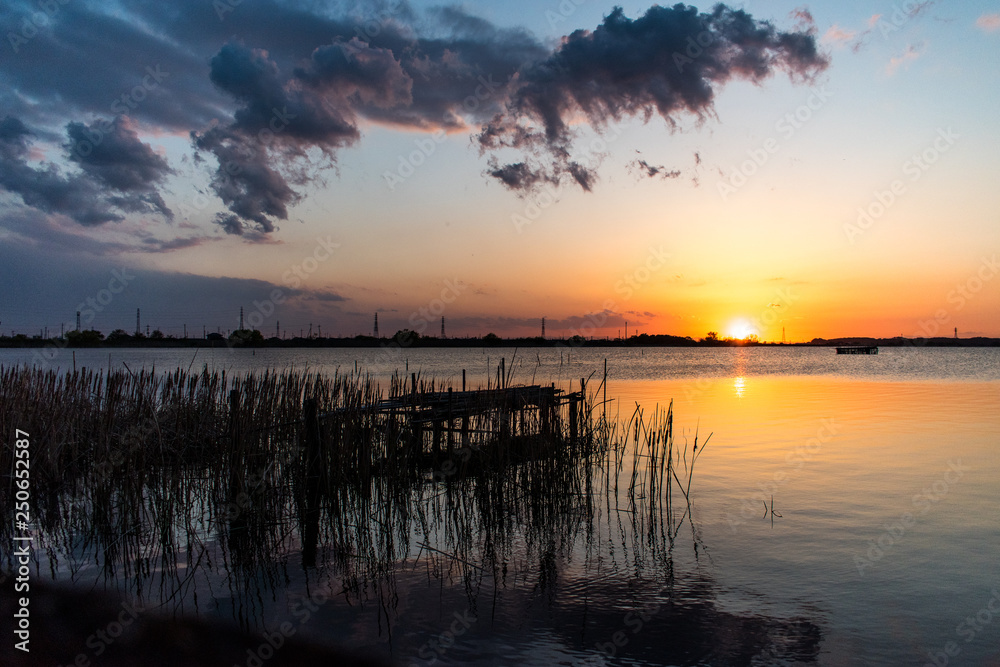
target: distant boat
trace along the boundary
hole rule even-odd
[[[858,354],[869,355],[878,354],[878,346],[846,346],[844,347],[836,347],[836,354]]]

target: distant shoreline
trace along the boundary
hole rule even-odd
[[[542,338],[443,338],[425,337],[399,338],[376,338],[369,336],[346,338],[257,338],[248,340],[235,334],[228,339],[218,334],[211,334],[206,338],[151,338],[130,336],[113,340],[81,335],[91,332],[72,332],[64,338],[16,337],[0,337],[0,348],[40,348],[53,347],[79,349],[92,348],[215,348],[224,347],[262,349],[273,348],[378,348],[384,347],[417,348],[577,348],[581,347],[612,348],[698,347],[703,348],[736,347],[823,347],[850,346],[909,347],[1000,347],[1000,338],[981,337],[963,338],[883,338],[857,337],[826,339],[818,338],[808,342],[787,343],[750,341],[736,339],[702,340],[666,335],[638,335],[628,339]]]

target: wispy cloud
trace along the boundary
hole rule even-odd
[[[821,40],[823,44],[830,44],[838,47],[845,46],[857,37],[857,32],[853,30],[841,28],[837,24],[833,24],[824,34]]]
[[[988,14],[984,14],[977,19],[976,24],[978,27],[986,32],[994,32],[1000,29],[1000,13],[990,13]]]
[[[810,34],[815,34],[817,30],[814,18],[808,7],[802,6],[792,10],[789,15],[795,22],[795,28],[800,31]]]
[[[849,36],[844,43],[850,43],[851,49],[856,53],[860,52],[871,40],[873,34],[877,31],[883,39],[887,39],[902,29],[907,22],[918,17],[923,14],[934,4],[935,0],[925,0],[925,1],[894,6],[892,12],[888,14],[877,13],[872,15],[866,20],[864,29],[858,30],[842,28],[837,25],[832,26],[824,36],[823,41],[835,45],[841,44],[838,40]]]
[[[627,165],[627,170],[631,173],[636,174],[639,178],[646,177],[653,178],[658,176],[664,179],[678,178],[681,174],[680,170],[674,169],[669,169],[662,165],[655,165],[650,163],[643,159],[635,159]]]
[[[886,69],[886,73],[891,76],[901,67],[908,67],[910,63],[916,60],[921,56],[923,48],[923,44],[914,45],[910,44],[902,54],[892,57]]]

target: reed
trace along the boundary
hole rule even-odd
[[[266,372],[235,376],[205,368],[199,372],[145,370],[52,372],[22,367],[0,369],[0,432],[27,431],[32,435],[32,518],[52,574],[80,581],[97,580],[182,611],[190,604],[197,608],[199,591],[214,591],[222,580],[236,602],[232,614],[247,627],[260,622],[265,592],[280,588],[296,553],[309,576],[336,575],[346,598],[364,601],[376,590],[382,604],[393,595],[394,575],[402,566],[423,564],[433,576],[459,577],[472,595],[487,575],[495,582],[526,569],[551,578],[554,561],[581,539],[595,541],[595,516],[627,516],[639,548],[667,554],[690,508],[693,470],[705,444],[677,447],[673,435],[673,406],[647,414],[638,406],[627,422],[607,418],[607,399],[595,402],[604,385],[588,395],[584,379],[578,399],[548,411],[503,400],[470,410],[466,425],[449,429],[414,422],[413,398],[437,392],[446,397],[449,387],[428,377],[393,375],[385,390],[366,373]],[[7,442],[0,451],[0,464],[11,470],[13,450]],[[0,487],[0,507],[13,508],[13,489]],[[502,370],[489,388],[510,387],[511,375]],[[0,540],[11,538],[12,516],[0,524]]]

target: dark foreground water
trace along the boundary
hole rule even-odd
[[[460,383],[463,368],[471,385],[484,382],[502,356],[516,368],[515,382],[551,382],[576,390],[581,376],[599,384],[607,357],[609,411],[627,418],[640,403],[647,412],[674,399],[676,441],[713,434],[694,475],[691,514],[673,518],[676,532],[650,530],[610,489],[598,497],[593,521],[583,526],[568,519],[550,544],[529,543],[514,529],[509,536],[506,572],[481,571],[431,550],[451,540],[449,522],[410,525],[409,553],[387,583],[344,582],[330,569],[303,571],[295,544],[274,556],[280,576],[263,567],[252,586],[236,586],[219,572],[182,594],[193,611],[193,590],[199,590],[198,614],[239,619],[274,630],[284,624],[297,634],[366,649],[400,665],[463,664],[659,665],[663,664],[1000,665],[1000,351],[987,349],[883,349],[878,356],[836,356],[833,349],[742,349],[552,350],[475,350],[416,350],[389,352],[357,350],[113,350],[76,352],[78,366],[212,367],[237,372],[274,367],[331,372],[362,367],[383,378],[408,371]],[[101,574],[80,554],[60,554],[59,577],[92,584]],[[32,351],[0,350],[0,364],[31,363]],[[65,350],[49,364],[66,368],[73,362]]]

